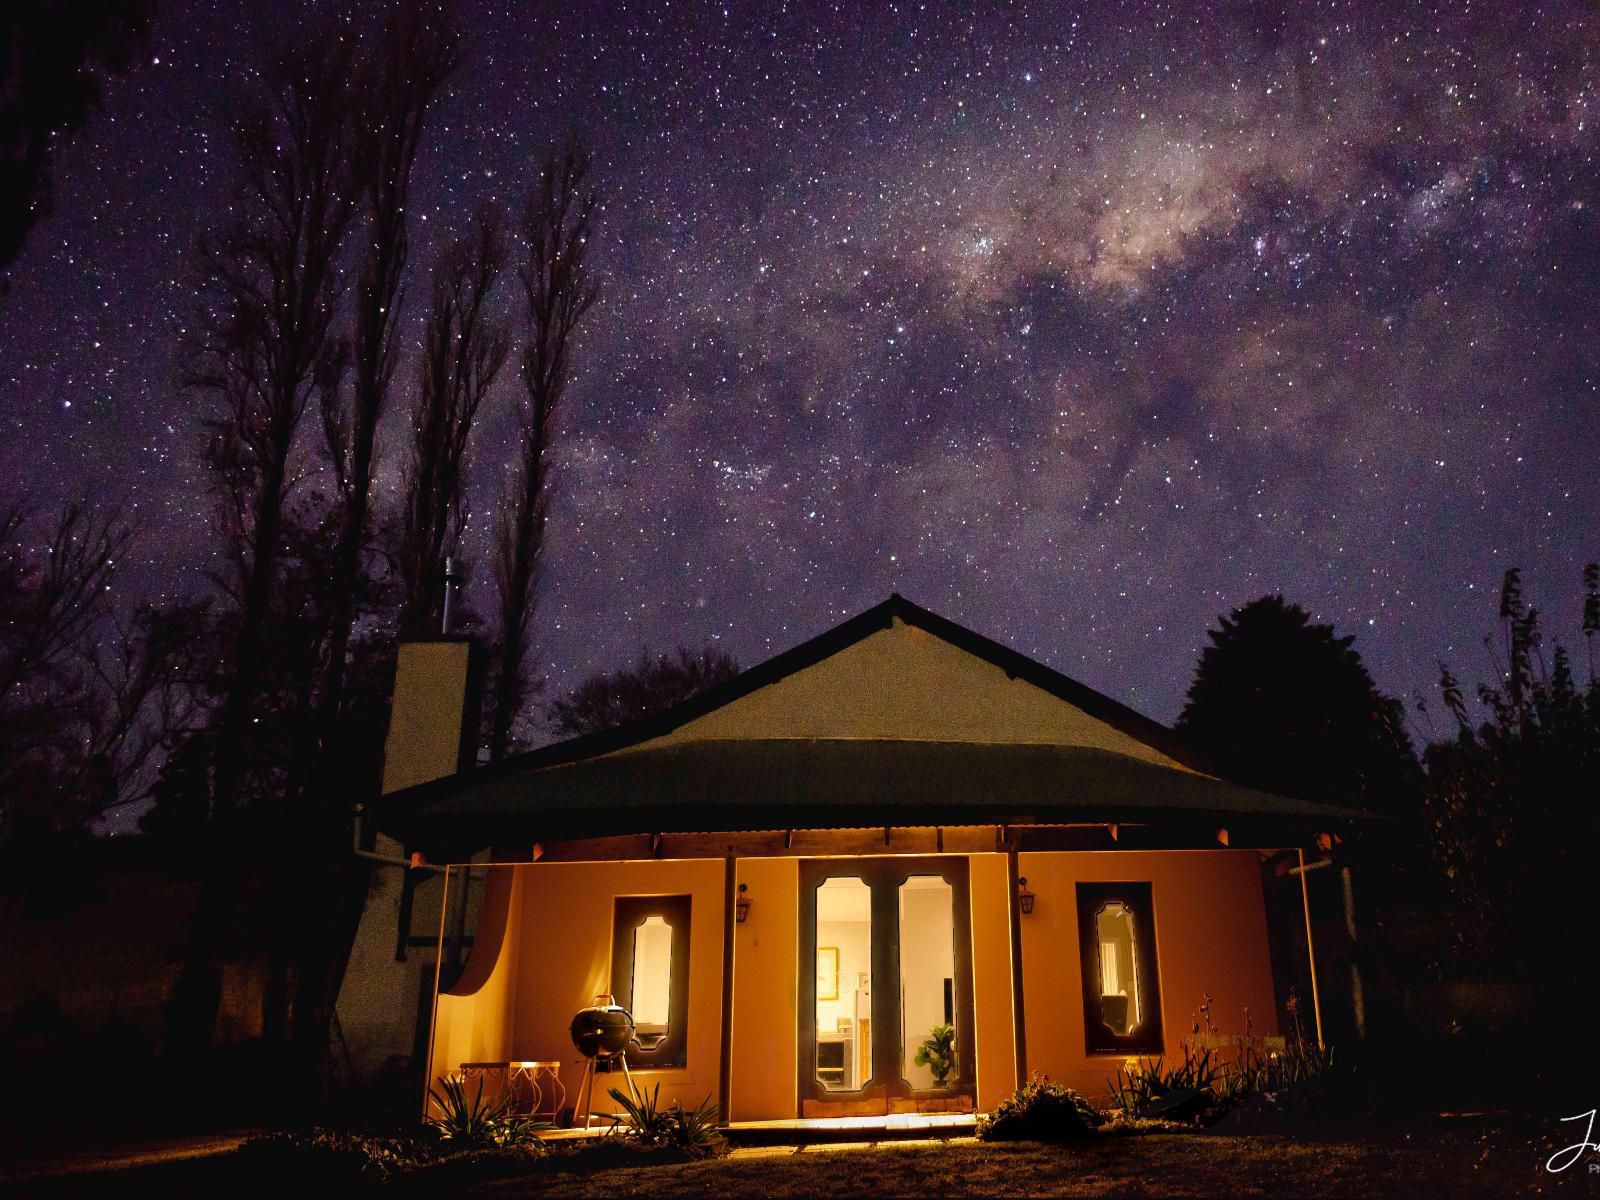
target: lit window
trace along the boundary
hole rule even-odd
[[[1088,1053],[1161,1052],[1163,1047],[1155,949],[1154,917],[1150,883],[1078,883],[1077,893],[1084,1000],[1086,1049]]]
[[[817,956],[815,999],[815,1078],[828,1091],[860,1091],[871,1081],[873,1059],[871,1042],[872,1022],[871,970],[873,958],[872,891],[866,882],[856,877],[827,877],[817,886],[815,917]]]
[[[634,954],[631,978],[632,1005],[630,1010],[635,1022],[636,1035],[645,1051],[656,1048],[667,1035],[672,974],[671,968],[672,928],[660,914],[652,914],[633,930]]]
[[[618,1004],[629,1011],[635,1023],[635,1040],[628,1050],[629,1064],[644,1067],[680,1067],[686,1062],[686,1040],[690,896],[616,897],[612,965],[612,990]]]

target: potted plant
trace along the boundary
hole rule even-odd
[[[947,1081],[955,1066],[954,1049],[955,1030],[952,1025],[942,1024],[934,1027],[918,1048],[914,1061],[916,1065],[928,1067],[933,1074],[935,1087],[942,1088],[947,1086]]]

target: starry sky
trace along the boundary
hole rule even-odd
[[[749,666],[897,591],[1158,717],[1175,719],[1206,629],[1228,608],[1277,590],[1356,639],[1381,688],[1401,696],[1432,687],[1438,656],[1479,679],[1501,572],[1520,564],[1531,599],[1575,642],[1581,564],[1600,555],[1595,386],[1600,379],[1599,17],[1584,5],[1271,4],[460,3],[467,58],[432,126],[415,183],[413,260],[421,267],[482,199],[517,197],[544,145],[576,127],[589,138],[605,203],[593,256],[604,294],[589,318],[565,422],[541,630],[546,670],[557,688],[651,646],[717,639]],[[0,470],[46,502],[80,490],[125,503],[148,531],[120,586],[134,596],[199,591],[212,547],[195,427],[203,411],[176,386],[175,333],[189,309],[195,237],[227,202],[229,96],[327,6],[164,0],[145,59],[57,158],[57,214],[35,228],[0,308]],[[513,450],[510,370],[477,437],[477,538]],[[404,429],[391,422],[380,492],[393,501]],[[426,282],[417,274],[405,312],[413,357]],[[400,367],[397,417],[415,388],[411,362]]]

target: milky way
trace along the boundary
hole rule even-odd
[[[688,5],[460,5],[469,51],[419,169],[414,256],[420,266],[483,198],[516,196],[542,146],[576,126],[592,143],[606,203],[594,259],[603,277],[564,434],[542,637],[555,687],[650,646],[717,638],[749,665],[897,591],[1163,719],[1175,717],[1205,630],[1220,611],[1276,590],[1352,634],[1382,687],[1401,696],[1429,686],[1442,655],[1476,678],[1500,572],[1516,563],[1556,629],[1575,639],[1580,565],[1598,555],[1595,420],[1600,282],[1595,19],[1578,5],[1412,7],[1231,5],[1015,6],[977,15],[937,5]],[[226,101],[297,24],[241,4],[167,2],[145,60],[58,158],[56,215],[36,228],[0,312],[1,466],[46,500],[86,487],[127,501],[150,530],[125,587],[167,594],[204,587],[208,508],[195,458],[197,407],[174,385],[173,354],[196,232],[227,201]],[[509,372],[477,450],[478,537],[511,455]],[[394,429],[383,481],[392,501],[401,431]]]

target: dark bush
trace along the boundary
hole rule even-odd
[[[1035,1072],[1025,1085],[999,1103],[991,1115],[980,1120],[977,1129],[978,1139],[988,1141],[1027,1140],[1062,1142],[1079,1140],[1091,1137],[1104,1121],[1103,1115],[1078,1093]]]
[[[286,1184],[314,1181],[322,1188],[359,1187],[378,1184],[429,1161],[435,1153],[433,1144],[399,1137],[379,1137],[315,1127],[307,1130],[275,1132],[251,1139],[237,1152],[258,1184],[281,1181]]]

